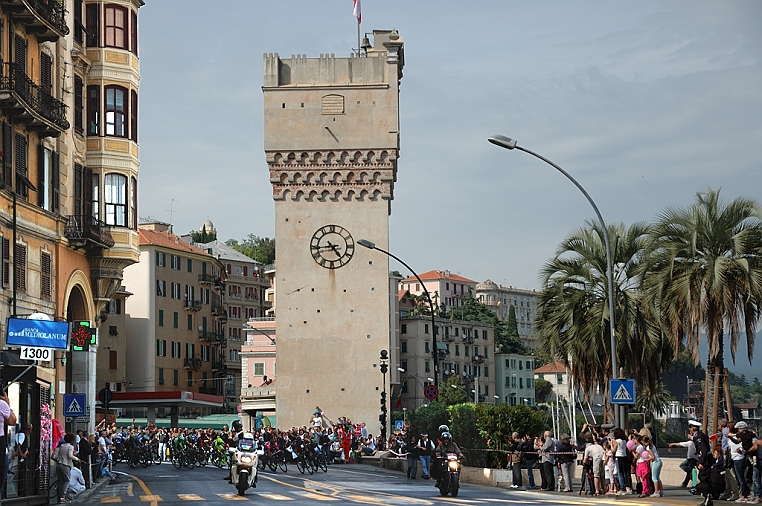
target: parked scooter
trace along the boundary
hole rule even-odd
[[[235,486],[239,495],[243,496],[248,488],[256,488],[257,476],[257,465],[259,457],[265,452],[261,449],[257,449],[256,443],[254,437],[251,433],[245,433],[239,440],[236,448],[230,450],[232,455],[231,464],[231,482]]]

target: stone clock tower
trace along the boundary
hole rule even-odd
[[[277,296],[276,321],[277,356],[276,387],[278,427],[307,425],[317,405],[333,420],[345,415],[355,422],[367,422],[370,432],[377,434],[382,376],[379,367],[379,351],[389,348],[390,336],[388,259],[381,253],[358,247],[357,240],[366,238],[386,250],[388,243],[388,220],[396,175],[399,146],[399,87],[404,63],[403,40],[395,30],[374,30],[373,45],[363,55],[337,59],[333,54],[321,54],[318,59],[296,54],[282,60],[277,53],[264,55],[264,111],[265,151],[275,203],[276,275]]]

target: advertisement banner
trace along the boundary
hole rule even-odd
[[[60,350],[68,350],[69,323],[65,322],[10,318],[7,325],[6,346],[23,346],[49,348]]]

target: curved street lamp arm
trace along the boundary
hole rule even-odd
[[[269,339],[272,345],[276,345],[276,343],[274,339],[268,334],[261,330],[257,328],[249,326],[249,328],[263,335]]]
[[[611,247],[609,233],[605,222],[597,206],[588,193],[577,180],[562,168],[550,160],[539,154],[516,144],[515,148],[525,152],[545,162],[553,167],[565,176],[581,191],[593,208],[595,212],[602,229],[605,243],[607,266],[607,276],[609,297],[608,297],[610,316],[611,350],[612,374],[612,380],[618,377],[618,368],[615,341],[615,316],[613,272],[613,264]]]
[[[377,250],[396,260],[411,272],[421,285],[428,301],[430,307],[432,326],[433,358],[434,366],[434,372],[433,376],[434,380],[434,384],[438,389],[438,356],[435,319],[434,308],[431,296],[420,277],[413,269],[397,256],[376,246],[375,243],[362,239],[356,242],[367,248]]]
[[[613,270],[613,264],[611,246],[608,230],[605,222],[597,206],[588,193],[576,179],[558,165],[547,158],[537,153],[518,145],[516,141],[507,137],[500,135],[494,135],[488,139],[491,143],[508,150],[517,149],[525,152],[545,162],[553,167],[570,180],[582,193],[594,209],[596,215],[601,226],[604,238],[606,252],[607,270],[608,300],[610,331],[611,362],[612,364],[612,379],[616,379],[619,376],[618,371],[617,354],[616,350],[614,289]],[[621,417],[618,409],[615,409],[615,414],[616,424],[621,427],[622,423]]]

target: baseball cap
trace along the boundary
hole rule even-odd
[[[689,423],[689,426],[697,427],[701,427],[701,423],[699,421],[695,420],[689,420],[688,425]]]

